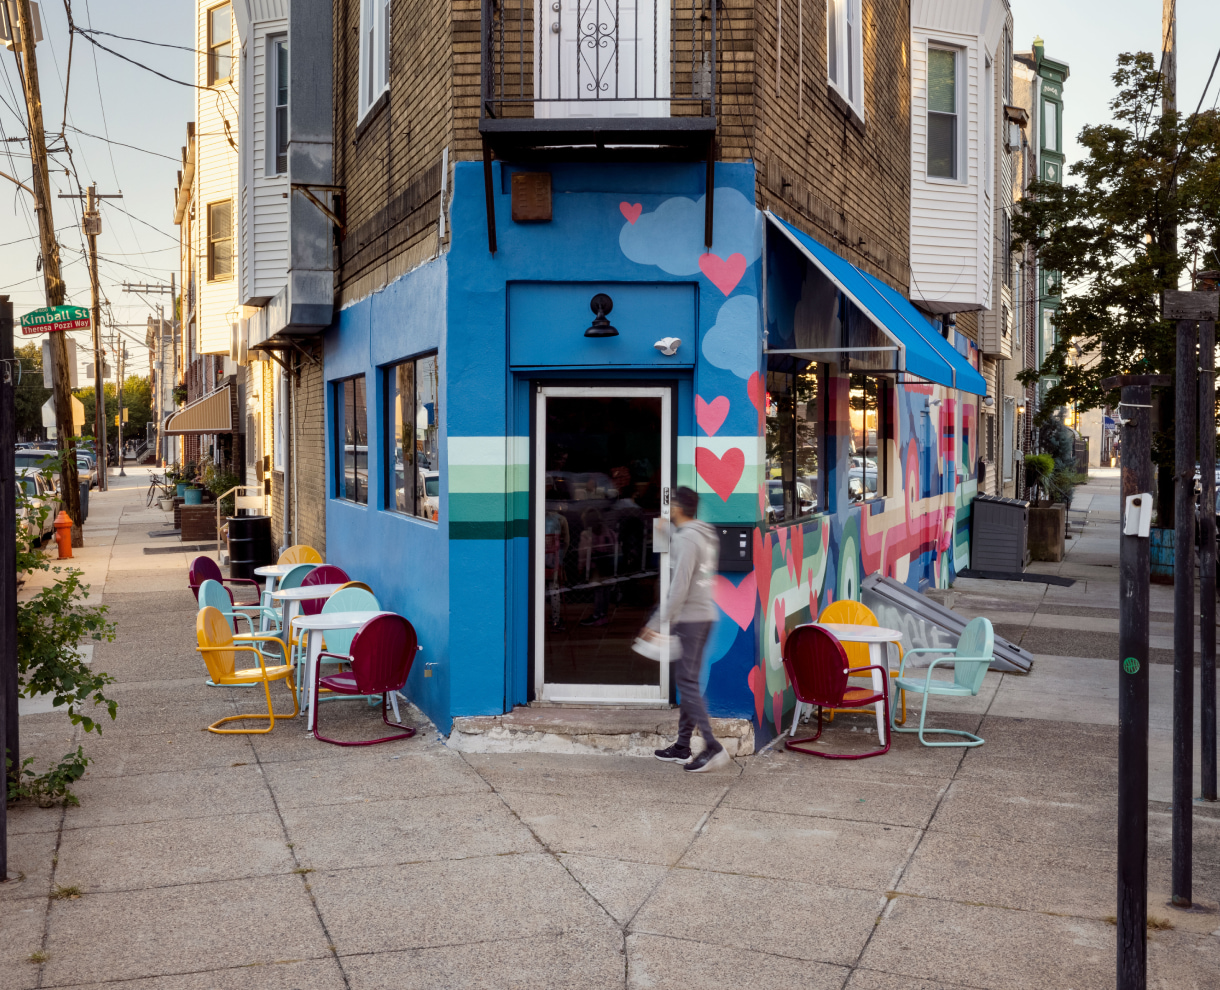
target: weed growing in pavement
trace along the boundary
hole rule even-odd
[[[57,884],[50,894],[50,898],[59,900],[70,899],[79,899],[82,894],[82,891],[79,885],[59,885]]]
[[[40,776],[29,768],[35,757],[26,757],[19,771],[14,772],[11,759],[6,757],[5,763],[8,774],[8,799],[11,803],[24,798],[32,800],[40,807],[48,808],[61,801],[65,805],[79,805],[79,800],[71,791],[71,785],[82,777],[91,759],[84,755],[82,747],[78,746],[77,752],[66,755],[59,763]]]
[[[49,954],[41,950],[33,952],[27,959],[27,962],[34,964],[41,964],[47,962],[49,959]]]

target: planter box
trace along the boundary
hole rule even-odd
[[[194,543],[214,541],[217,539],[215,507],[211,506],[195,505],[184,505],[180,507],[181,533],[180,537],[183,543]]]
[[[1063,503],[1044,507],[1030,507],[1028,511],[1028,548],[1031,560],[1054,562],[1063,561],[1066,531],[1066,507]]]

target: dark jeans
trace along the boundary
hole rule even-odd
[[[672,663],[671,669],[680,697],[680,713],[678,746],[688,747],[694,730],[698,728],[708,748],[714,751],[722,748],[714,738],[705,702],[700,689],[699,681],[704,650],[712,626],[712,622],[676,623],[674,633],[681,642],[682,657]]]

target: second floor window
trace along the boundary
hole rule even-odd
[[[928,49],[927,119],[927,173],[930,178],[958,179],[958,135],[959,131],[958,108],[958,53],[950,49],[932,47]]]
[[[1060,151],[1059,126],[1059,104],[1050,100],[1043,100],[1043,128],[1042,145],[1045,150]]]
[[[208,248],[207,258],[209,282],[230,279],[233,274],[232,207],[230,199],[207,205],[207,223]]]
[[[208,10],[208,28],[207,85],[211,86],[228,81],[231,76],[232,48],[231,25],[231,6],[227,3]]]
[[[271,132],[268,136],[271,155],[271,173],[278,175],[287,173],[288,117],[288,46],[285,38],[271,40],[268,93],[270,98],[268,118]]]
[[[862,118],[863,115],[863,53],[861,23],[861,0],[827,0],[827,45],[829,81]]]
[[[361,0],[360,31],[360,67],[359,116],[363,117],[389,85],[389,52],[390,0]]]

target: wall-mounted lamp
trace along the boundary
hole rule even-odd
[[[1025,404],[1019,404],[1016,408],[1017,415],[1024,415],[1025,411]]]
[[[603,293],[598,293],[590,300],[590,307],[595,316],[593,322],[585,331],[584,336],[589,337],[613,337],[619,334],[618,330],[609,323],[607,317],[614,307],[611,297]]]
[[[984,405],[990,408],[994,406],[995,402],[993,397],[989,395],[986,395],[983,400]]]

